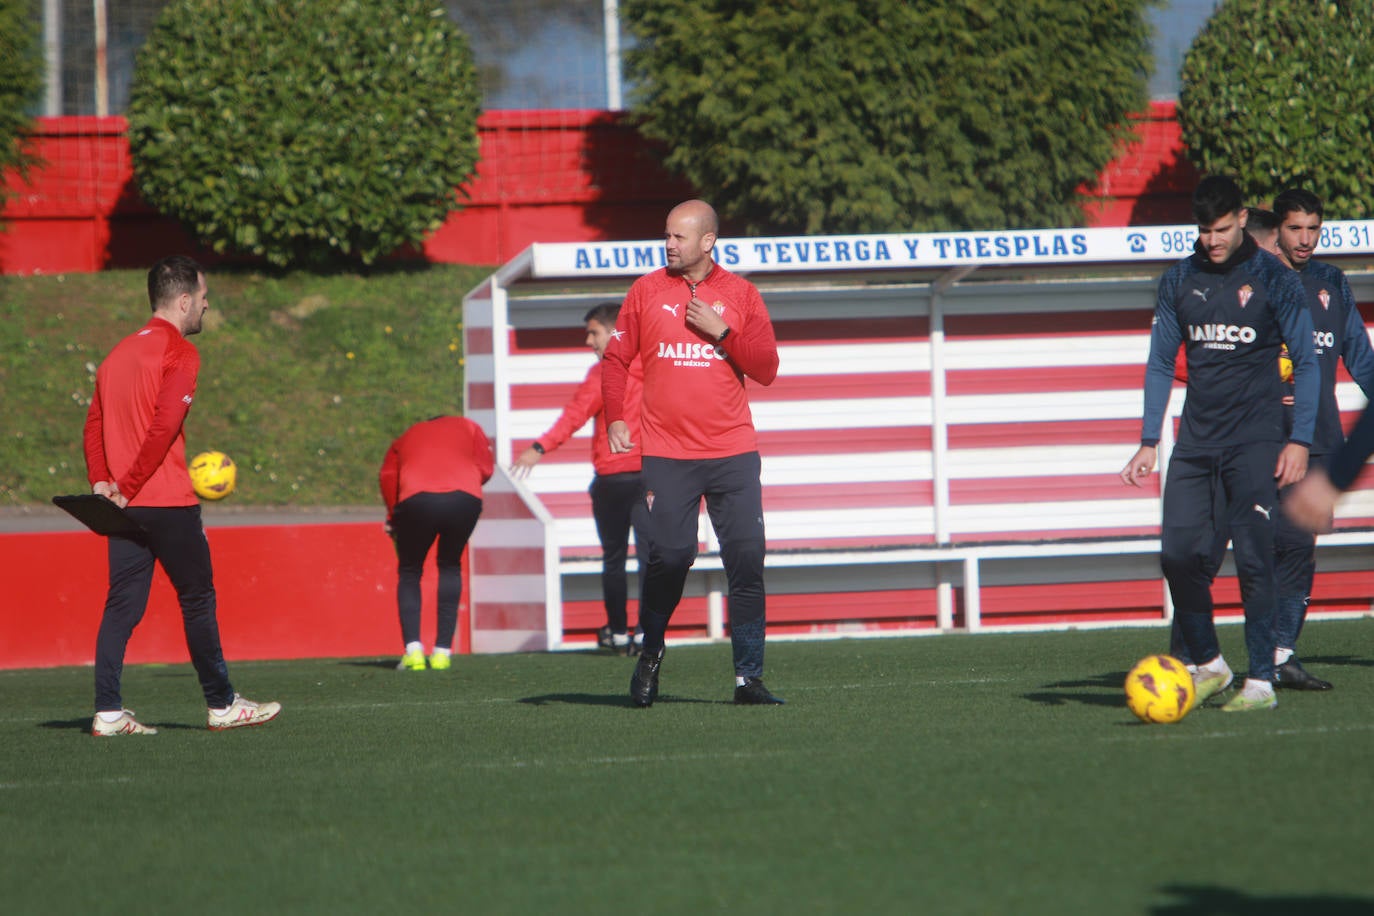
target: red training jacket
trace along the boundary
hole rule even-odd
[[[624,419],[629,427],[634,447],[630,452],[616,454],[611,452],[607,435],[607,422],[603,406],[602,382],[603,376],[602,362],[598,361],[592,366],[553,426],[535,441],[547,452],[559,448],[590,419],[594,418],[592,456],[595,473],[600,476],[641,471],[641,454],[640,443],[643,373],[641,364],[636,360],[631,365],[626,381]]]
[[[389,519],[398,503],[420,492],[444,493],[456,491],[466,492],[480,499],[482,495],[482,485],[490,479],[494,470],[494,461],[489,440],[480,426],[464,417],[442,416],[414,424],[392,443],[387,452],[379,473],[379,483]]]
[[[686,324],[686,307],[692,296],[687,280],[662,268],[638,279],[627,293],[603,361],[603,399],[607,423],[626,418],[628,367],[637,355],[643,364],[642,447],[643,455],[679,459],[722,458],[757,450],[757,438],[744,386],[745,375],[763,385],[771,385],[778,371],[778,355],[774,329],[760,293],[753,284],[715,264],[709,274],[696,287],[696,297],[711,304],[731,328],[728,339],[718,348]]]
[[[171,322],[154,316],[142,329],[120,341],[100,365],[84,429],[83,443],[89,483],[114,481],[131,506],[154,507],[190,506],[198,503],[186,465],[183,424],[195,394],[199,365],[198,351]]]

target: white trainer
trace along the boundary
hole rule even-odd
[[[222,712],[212,709],[208,709],[208,729],[213,730],[220,730],[264,724],[277,716],[281,710],[281,706],[278,702],[257,703],[246,699],[236,693],[232,705]]]
[[[113,722],[106,722],[97,714],[93,719],[91,734],[96,737],[110,737],[128,735],[154,735],[158,733],[156,728],[143,725],[134,718],[135,712],[126,709],[121,711],[121,716]]]

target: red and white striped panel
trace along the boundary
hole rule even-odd
[[[489,437],[494,437],[496,429],[496,397],[493,317],[493,283],[488,279],[464,299],[463,326],[464,346],[462,363],[464,368],[464,415],[482,427]]]
[[[561,631],[549,621],[558,618],[558,554],[547,539],[545,529],[550,519],[540,506],[529,504],[501,466],[483,489],[483,512],[469,544],[468,565],[470,645],[474,653],[547,649],[561,639]],[[464,414],[482,427],[492,441],[497,442],[500,391],[496,383],[497,349],[504,350],[508,337],[503,327],[499,334],[495,331],[497,308],[492,298],[497,293],[490,279],[464,298]]]
[[[537,506],[528,505],[504,471],[500,468],[484,488],[482,516],[471,538],[469,551],[470,625],[472,651],[477,653],[542,650],[555,644],[550,597],[558,593],[557,553],[546,544],[544,534],[546,518]]]
[[[1114,313],[1118,324],[1095,321],[1091,332],[1072,333],[1073,321],[1037,315],[1038,328],[1007,330],[1008,316],[979,316],[948,321],[944,354],[947,390],[949,529],[952,540],[1027,539],[1148,534],[1159,524],[1158,484],[1143,491],[1123,487],[1117,475],[1138,442],[1143,367],[1148,346],[1149,313]],[[935,540],[930,349],[926,320],[914,319],[865,322],[777,321],[781,369],[773,386],[748,385],[763,460],[764,501],[770,549],[930,544]],[[551,425],[594,358],[587,352],[515,352],[511,361],[512,450],[517,453]],[[564,556],[599,553],[586,487],[591,478],[589,425],[576,438],[543,459],[528,481],[555,518]]]

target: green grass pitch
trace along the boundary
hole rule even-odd
[[[1309,623],[1302,646],[1309,667],[1337,684],[1330,694],[1281,694],[1278,710],[1237,716],[1205,707],[1174,726],[1139,725],[1125,707],[1120,687],[1127,668],[1168,638],[1161,629],[770,643],[767,681],[789,704],[779,708],[735,708],[726,645],[671,648],[664,664],[661,698],[651,710],[633,710],[625,697],[632,661],[588,652],[459,658],[451,672],[396,673],[393,658],[230,664],[236,687],[250,697],[283,701],[283,716],[262,728],[210,734],[190,665],[129,667],[124,698],[160,735],[99,741],[89,736],[91,671],[79,668],[0,672],[0,839],[5,913],[567,913],[1294,914],[1374,912],[1374,869],[1369,862],[1374,769],[1374,619]],[[1240,627],[1226,626],[1221,641],[1234,667],[1245,665]]]

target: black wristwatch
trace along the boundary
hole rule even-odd
[[[530,447],[540,455],[544,455],[546,452],[545,448],[538,442],[536,440]]]
[[[724,342],[731,333],[731,329],[728,325],[723,332],[716,339],[715,343],[718,345]]]

